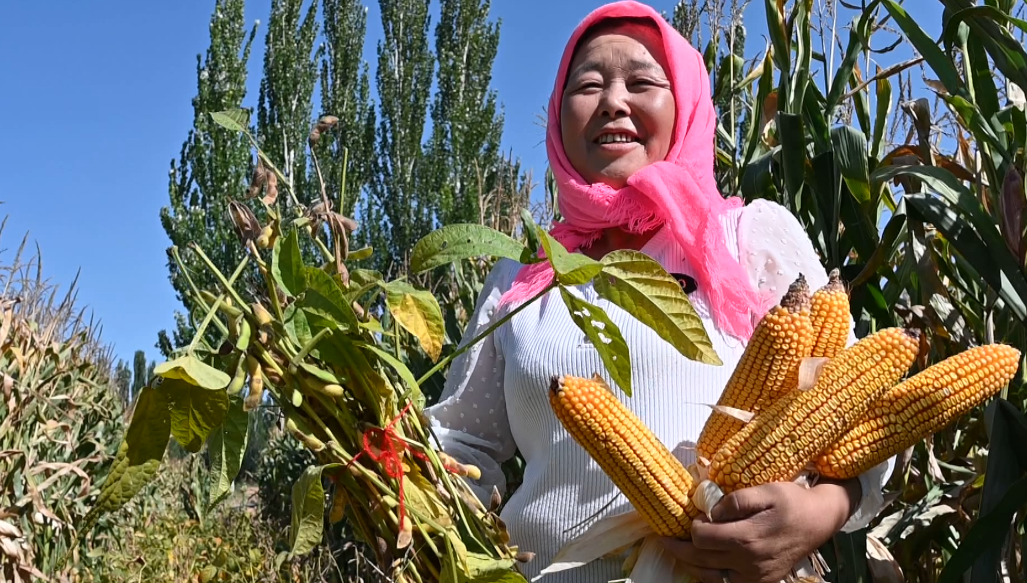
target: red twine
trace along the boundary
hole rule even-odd
[[[396,433],[394,426],[408,411],[413,403],[411,401],[385,428],[369,427],[362,435],[363,447],[351,460],[346,467],[353,463],[362,455],[366,454],[381,465],[387,475],[399,482],[398,500],[400,528],[403,528],[405,517],[402,453],[408,451],[418,459],[427,460],[426,456],[421,452],[411,449]],[[377,439],[378,444],[372,444],[372,439]]]

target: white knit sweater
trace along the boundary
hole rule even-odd
[[[529,579],[548,564],[561,546],[604,515],[626,511],[629,503],[586,452],[567,434],[550,409],[547,392],[552,375],[568,374],[589,377],[598,372],[613,386],[599,356],[583,332],[574,323],[556,290],[529,306],[453,362],[440,402],[427,411],[444,450],[458,460],[479,466],[483,478],[470,484],[486,506],[494,485],[505,495],[505,480],[499,465],[519,449],[526,462],[523,482],[506,503],[501,515],[509,530],[513,543],[537,556],[522,569]],[[694,461],[693,445],[710,413],[708,405],[716,402],[744,348],[738,341],[720,333],[711,321],[704,290],[696,290],[690,297],[724,366],[709,366],[685,358],[649,328],[597,294],[589,283],[572,289],[576,295],[602,308],[619,328],[630,349],[634,395],[630,399],[615,389],[619,397],[685,465]],[[767,201],[756,201],[723,217],[728,248],[746,264],[754,284],[780,298],[801,271],[813,290],[827,283],[827,275],[801,225],[786,209]],[[502,259],[488,276],[465,334],[466,342],[503,315],[495,306],[514,278],[521,264]],[[865,526],[883,507],[882,488],[894,462],[890,460],[860,477],[864,498],[843,530],[852,531]],[[608,559],[543,577],[543,583],[592,583],[623,579],[619,560]],[[663,228],[641,250],[673,273],[691,273],[670,232]]]

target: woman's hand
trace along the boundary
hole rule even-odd
[[[773,483],[739,490],[723,497],[713,511],[711,523],[704,515],[692,523],[691,541],[664,539],[665,546],[683,563],[693,576],[706,583],[724,583],[725,577],[732,583],[777,583],[783,580],[793,567],[828,540],[842,527],[855,508],[860,496],[858,479],[844,482],[823,482],[811,489],[792,483]]]

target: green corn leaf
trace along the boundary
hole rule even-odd
[[[809,18],[812,7],[812,0],[796,0],[793,15],[793,25],[796,31],[795,57],[794,68],[789,86],[788,97],[786,108],[789,113],[798,114],[803,112],[803,107],[810,76],[812,49],[811,44],[811,29]]]
[[[963,235],[959,240],[968,245],[967,250],[979,255],[984,264],[975,265],[993,288],[1001,294],[1022,321],[1027,314],[1024,305],[1027,300],[1027,281],[1018,262],[1009,251],[995,223],[971,192],[946,170],[936,167],[914,166],[893,166],[884,168],[874,173],[874,181],[887,181],[899,175],[911,175],[921,180],[926,188],[939,195],[945,204],[939,200],[917,197],[918,210],[936,215],[938,220],[930,220],[955,243],[956,236]],[[955,213],[943,211],[946,207],[961,214],[968,221],[972,231],[967,230],[961,225],[962,221],[950,215]],[[980,241],[982,248],[977,246],[976,241]],[[907,198],[914,198],[907,194]]]
[[[852,77],[855,66],[866,47],[870,32],[870,26],[873,22],[879,0],[874,0],[863,8],[863,12],[858,21],[853,20],[846,49],[842,61],[839,65],[831,83],[831,88],[827,98],[825,110],[829,116],[833,114],[836,108],[840,103]]]
[[[996,262],[995,256],[999,251],[988,246],[978,235],[951,207],[944,204],[941,200],[921,194],[906,194],[904,198],[908,202],[910,214],[921,220],[932,223],[952,244],[956,251],[965,258],[968,267],[972,265],[972,272],[977,274],[1003,298],[1021,321],[1027,318],[1027,308],[1017,290],[1004,271]]]
[[[878,161],[881,157],[881,151],[884,146],[886,126],[892,112],[892,85],[888,78],[883,78],[876,81],[876,111],[872,141],[870,145],[870,157]]]
[[[945,566],[938,579],[938,583],[957,583],[963,580],[964,573],[972,567],[970,579],[971,583],[984,583],[998,580],[1002,549],[1016,512],[1027,503],[1027,454],[1022,450],[1027,436],[1027,420],[1017,408],[1004,399],[996,399],[987,408],[985,417],[989,440],[989,452],[979,516]]]
[[[883,0],[882,4],[905,34],[909,41],[924,58],[927,63],[951,95],[956,96],[969,97],[966,88],[953,64],[940,48],[923,30],[916,22],[914,18],[899,4],[893,0]]]
[[[794,213],[798,208],[802,193],[805,173],[806,151],[806,142],[802,115],[778,111],[777,122],[781,146],[781,162],[786,192],[787,205]]]
[[[606,369],[617,386],[628,396],[632,396],[632,373],[628,347],[618,328],[602,310],[586,301],[571,294],[566,288],[561,286],[560,290],[561,296],[569,311],[572,319],[590,340],[600,356]]]
[[[957,36],[959,24],[966,22],[970,29],[970,36],[981,43],[992,58],[995,68],[1022,88],[1027,88],[1027,53],[1016,39],[1012,37],[1007,29],[998,22],[1012,24],[1027,33],[1027,22],[1004,13],[992,6],[972,6],[961,0],[942,0],[953,12],[943,31],[943,38],[949,40]]]
[[[838,126],[831,131],[831,136],[838,168],[850,192],[861,206],[869,205],[871,199],[869,179],[868,154],[868,147],[865,135],[850,126]]]
[[[762,72],[754,101],[751,106],[752,123],[749,124],[748,133],[746,137],[746,144],[745,154],[741,166],[743,173],[747,172],[751,161],[759,145],[763,128],[761,122],[764,108],[773,90],[773,57],[769,46],[762,62]],[[746,201],[753,199],[746,197]]]

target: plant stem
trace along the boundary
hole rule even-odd
[[[422,387],[429,378],[447,365],[454,359],[505,323],[522,310],[558,286],[556,279],[534,296],[512,310],[487,328],[481,333],[449,355],[441,360],[417,381],[418,387]]]
[[[290,365],[290,373],[295,374],[298,367],[301,362],[326,335],[333,330],[330,328],[322,328],[311,340],[307,342],[291,360]]]
[[[213,273],[229,295],[239,304],[239,308],[248,312],[250,311],[248,306],[244,299],[234,290],[232,284],[237,276],[241,273],[242,269],[248,261],[249,255],[245,256],[236,271],[233,275],[231,280],[227,279],[225,276],[209,258],[198,245],[190,242],[190,246]]]
[[[200,294],[200,290],[190,276],[180,256],[177,246],[171,248],[172,255],[174,260],[178,266],[186,280],[189,287],[199,303],[204,309],[210,309],[206,302]],[[219,320],[214,320],[214,323],[223,334],[228,334],[228,328]],[[244,256],[244,262],[247,260]]]
[[[212,306],[210,306],[204,319],[196,330],[190,343],[187,347],[185,353],[188,354],[192,354],[215,315],[224,298],[224,294],[220,294],[215,301]]]
[[[339,207],[338,211],[340,214],[344,214],[344,204],[346,189],[348,158],[348,147],[343,147],[343,158],[342,173],[339,197]]]

